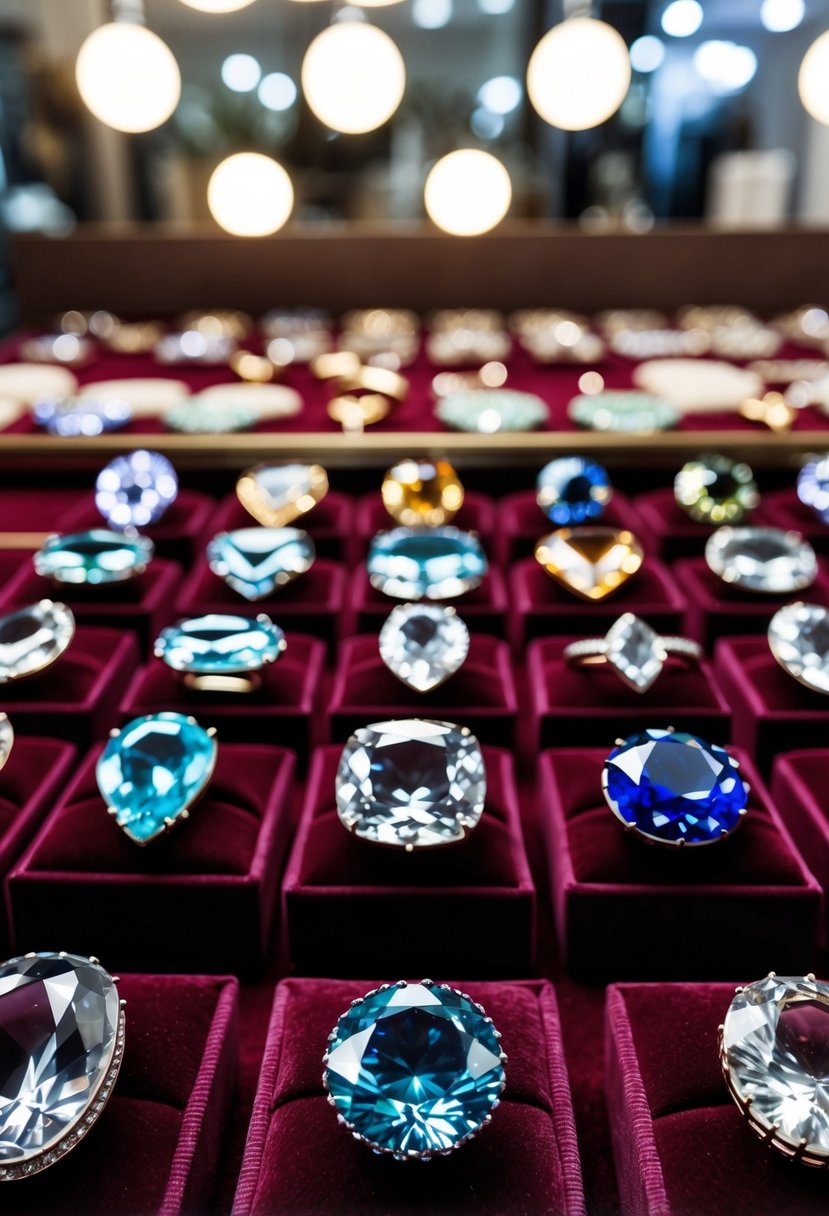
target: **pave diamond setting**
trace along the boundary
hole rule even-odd
[[[536,483],[536,494],[538,505],[551,522],[558,526],[572,526],[585,524],[600,518],[612,497],[613,491],[609,476],[604,468],[594,461],[578,456],[568,456],[556,459],[545,465],[538,475]]]
[[[535,558],[549,575],[561,585],[582,599],[595,602],[606,598],[615,592],[639,570],[644,559],[644,552],[639,541],[630,531],[598,526],[561,528],[540,539],[535,548]]]
[[[398,528],[377,534],[372,540],[367,562],[370,585],[390,597],[409,600],[444,600],[456,598],[480,585],[488,571],[487,558],[476,534],[449,526],[438,528]]]
[[[259,524],[269,528],[282,528],[312,510],[328,493],[329,485],[326,470],[319,465],[291,464],[262,464],[248,470],[241,475],[236,485],[237,496],[242,505]]]
[[[45,599],[33,605],[22,608],[0,618],[0,685],[38,675],[46,670],[67,650],[75,634],[75,619],[70,609],[64,604]]]
[[[139,529],[158,523],[178,496],[178,478],[172,463],[164,456],[157,452],[140,449],[116,458],[103,468],[97,477],[95,499],[97,509],[111,528],[118,530],[133,528]]]
[[[208,544],[207,557],[211,571],[223,579],[230,587],[249,601],[263,600],[308,571],[315,561],[315,547],[307,532],[291,527],[277,528],[252,527],[217,534]]]
[[[770,527],[743,527],[735,528],[726,526],[720,528],[709,537],[705,549],[705,558],[709,568],[725,582],[742,590],[763,594],[789,594],[803,590],[812,585],[818,574],[817,560],[814,550],[799,532]]]
[[[784,670],[801,684],[815,692],[829,696],[829,611],[821,605],[799,602],[786,605],[775,614],[768,626],[768,641],[772,655]]]
[[[438,604],[406,604],[395,607],[383,625],[379,635],[379,652],[384,663],[395,676],[410,688],[419,693],[426,693],[440,686],[462,666],[469,652],[470,638],[468,628],[452,607]]]
[[[36,574],[62,584],[95,586],[126,581],[143,574],[153,557],[154,547],[149,538],[101,529],[94,529],[80,532],[50,536],[33,559]]]

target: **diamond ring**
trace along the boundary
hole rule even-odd
[[[462,666],[468,654],[470,643],[469,630],[454,608],[447,605],[423,603],[398,605],[394,608],[380,630],[378,642],[380,656],[388,669],[406,686],[419,693],[429,692],[440,686]]]
[[[818,567],[815,551],[799,532],[772,527],[740,527],[722,526],[708,538],[705,549],[705,560],[710,570],[726,583],[741,590],[762,594],[789,594],[803,590],[812,585],[817,577]]]
[[[243,472],[236,482],[236,495],[242,505],[259,524],[272,529],[284,527],[311,510],[327,495],[329,487],[327,472],[319,465],[289,464],[261,464]]]
[[[40,675],[62,656],[73,640],[75,633],[75,618],[70,609],[64,604],[45,599],[35,604],[18,609],[0,618],[0,685]]]
[[[249,693],[261,687],[263,670],[277,661],[288,647],[284,632],[265,613],[253,618],[232,614],[208,614],[200,617],[183,619],[162,630],[154,645],[154,655],[179,674],[185,686],[197,691],[233,693]]]
[[[681,637],[660,636],[644,621],[632,613],[625,613],[616,620],[604,638],[586,639],[571,643],[563,650],[563,659],[568,666],[577,667],[607,663],[629,688],[640,694],[647,692],[659,676],[669,658],[674,657],[686,666],[698,666],[703,654],[702,647],[693,640]]]
[[[773,617],[768,626],[768,641],[771,652],[778,664],[794,679],[814,692],[829,695],[829,610],[822,605],[800,602],[784,605]]]

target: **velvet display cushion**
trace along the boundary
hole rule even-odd
[[[503,496],[498,500],[497,509],[498,530],[495,550],[502,565],[532,555],[536,541],[556,528],[539,506],[534,489]],[[615,489],[611,500],[600,519],[594,522],[599,525],[630,530],[637,536],[647,552],[654,549],[651,536],[629,498]]]
[[[772,775],[772,794],[780,808],[787,825],[803,856],[808,858],[809,864],[824,892],[823,913],[823,947],[829,939],[829,814],[827,802],[827,752],[825,748],[792,752],[776,758]]]
[[[490,564],[489,571],[478,586],[448,602],[462,615],[470,631],[480,632],[501,637],[505,636],[506,618],[509,602],[503,573],[497,566]],[[349,591],[349,601],[344,611],[343,634],[377,632],[394,607],[405,601],[386,595],[371,585],[365,567],[362,566],[354,571]]]
[[[159,522],[140,530],[153,542],[157,556],[189,564],[208,537],[209,522],[216,508],[215,500],[207,494],[181,487],[174,502],[170,505]],[[86,494],[80,501],[74,510],[67,510],[53,530],[64,532],[77,531],[105,526],[95,503],[93,494]]]
[[[585,1209],[572,1108],[553,987],[543,981],[463,985],[472,999],[481,1002],[501,1033],[506,1063],[507,1088],[489,1127],[476,1139],[448,1157],[422,1163],[402,1163],[376,1156],[345,1133],[328,1103],[321,1083],[322,1059],[329,1033],[351,1001],[377,985],[369,982],[288,979],[278,987],[235,1203],[233,1216],[329,1216],[334,1211],[356,1216],[457,1216],[467,1212],[482,1216],[581,1216]]]
[[[318,556],[348,563],[358,560],[359,550],[354,523],[355,506],[353,498],[348,495],[329,490],[325,497],[308,512],[292,521],[289,525],[308,532],[312,539]],[[256,522],[233,493],[223,499],[211,519],[208,539],[220,531],[237,529],[254,526]]]

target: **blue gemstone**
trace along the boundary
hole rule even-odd
[[[737,770],[736,764],[724,749],[691,734],[657,729],[650,729],[630,736],[608,756],[603,769],[603,789],[611,810],[624,824],[650,840],[665,844],[707,845],[716,842],[738,827],[747,805],[748,792]]]
[[[254,619],[240,615],[210,614],[200,617],[182,620],[164,629],[155,643],[155,655],[174,670],[196,674],[236,674],[253,672],[276,661],[287,647],[283,631],[264,614]]]
[[[427,983],[396,985],[367,995],[340,1018],[331,1038],[326,1061],[326,1086],[346,1126],[375,1149],[401,1157],[447,1153],[479,1130],[497,1104],[504,1085],[504,1067],[497,1033],[481,1007],[454,990]]]
[[[141,536],[127,536],[122,533],[98,528],[86,531],[52,536],[48,538],[40,551],[34,555],[33,562],[37,574],[65,584],[82,585],[97,585],[125,581],[143,573],[153,556],[154,546],[148,538]]]
[[[50,433],[63,437],[88,437],[122,429],[131,421],[132,413],[129,403],[116,399],[96,399],[84,397],[58,400],[41,400],[33,406],[33,419]]]
[[[95,499],[98,510],[110,526],[118,530],[147,527],[158,522],[177,497],[178,480],[174,467],[166,457],[157,452],[140,449],[115,458],[97,476]]]
[[[810,507],[824,523],[829,523],[829,453],[808,461],[800,470],[797,480],[797,496],[803,504]]]
[[[594,461],[576,456],[567,456],[550,461],[538,474],[536,486],[538,504],[550,520],[558,526],[569,526],[578,525],[598,519],[603,513],[612,496],[612,486],[606,470]]]
[[[370,545],[367,567],[371,585],[390,597],[411,600],[447,600],[461,595],[480,585],[488,570],[487,558],[476,535],[453,527],[427,528],[399,528],[376,534]]]
[[[217,746],[213,737],[192,718],[174,712],[164,712],[134,719],[109,740],[98,761],[96,772],[99,791],[119,826],[136,844],[145,845],[187,816],[188,811],[207,786],[215,766]]]
[[[252,601],[263,599],[309,570],[315,560],[315,548],[312,540],[304,531],[290,527],[278,528],[251,527],[217,534],[206,548],[210,569],[243,597]]]

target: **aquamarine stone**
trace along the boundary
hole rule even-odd
[[[110,738],[97,764],[96,775],[100,793],[119,826],[136,844],[145,845],[186,817],[190,808],[207,787],[216,763],[217,747],[214,737],[190,717],[172,711],[135,718]]]
[[[182,620],[164,629],[155,643],[155,655],[176,671],[202,675],[213,675],[250,673],[276,661],[284,651],[287,645],[283,631],[262,613],[254,619],[240,615],[210,614],[204,616]]]
[[[154,553],[153,543],[145,536],[132,535],[101,529],[50,536],[39,552],[34,555],[34,567],[37,574],[64,584],[81,585],[100,585],[128,580],[142,573],[147,567]]]
[[[315,559],[314,543],[306,532],[292,527],[278,528],[251,527],[217,534],[207,546],[207,556],[210,569],[227,583],[231,588],[251,602],[265,598],[309,570]]]
[[[488,572],[488,561],[476,534],[448,526],[436,528],[398,528],[377,534],[372,540],[367,561],[368,574],[372,586],[391,597],[409,600],[443,600],[455,598],[479,586]]]

